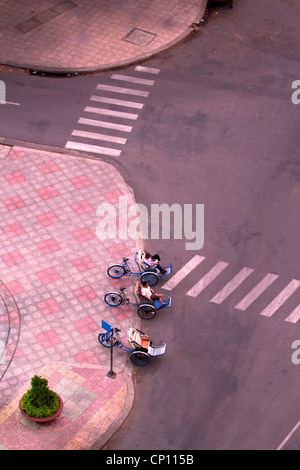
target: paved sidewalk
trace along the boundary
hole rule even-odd
[[[139,241],[99,240],[96,235],[97,218],[95,209],[105,201],[117,206],[119,195],[126,195],[129,205],[134,202],[133,195],[116,169],[108,163],[38,150],[1,145],[0,150],[0,218],[0,336],[1,356],[5,346],[5,358],[1,357],[0,368],[0,449],[22,450],[89,449],[96,443],[100,447],[120,425],[130,411],[134,394],[132,378],[134,368],[127,353],[114,351],[114,370],[118,375],[113,379],[106,376],[110,366],[110,350],[102,347],[98,341],[102,319],[121,329],[124,336],[131,325],[139,327],[139,318],[133,308],[126,307],[114,308],[104,307],[103,294],[108,290],[126,285],[130,294],[133,284],[131,278],[113,282],[106,274],[107,266],[123,256],[132,256]],[[60,394],[64,402],[63,412],[54,422],[44,425],[33,423],[22,416],[18,407],[20,397],[30,386],[31,377],[36,374],[47,378],[51,387]]]
[[[60,0],[23,0],[16,2],[12,0],[3,0],[0,4],[0,64],[16,66],[43,72],[69,73],[105,70],[142,60],[168,48],[189,35],[192,31],[191,24],[201,22],[208,0]]]

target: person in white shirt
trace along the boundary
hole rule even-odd
[[[144,263],[145,264],[151,268],[157,268],[161,273],[162,274],[166,274],[167,271],[161,267],[159,263],[160,259],[159,255],[157,254],[156,254],[152,256],[148,252],[144,252],[142,259]]]
[[[167,303],[162,301],[162,298],[164,294],[159,294],[155,293],[153,289],[150,287],[146,281],[143,281],[142,283],[141,294],[149,300],[155,301],[153,300],[155,300],[159,301],[162,305],[166,305]]]

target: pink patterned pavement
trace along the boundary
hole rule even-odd
[[[98,343],[102,319],[120,328],[124,335],[130,325],[138,326],[138,318],[133,310],[127,307],[114,309],[105,308],[103,298],[105,291],[119,286],[109,279],[106,273],[107,266],[125,256],[134,256],[137,241],[99,240],[96,235],[96,228],[99,218],[96,214],[97,207],[103,203],[118,204],[119,195],[127,195],[128,204],[134,203],[130,190],[114,167],[103,162],[36,150],[0,146],[0,278],[2,282],[0,288],[2,303],[0,307],[0,345],[7,341],[5,355],[0,364],[0,449],[88,449],[97,441],[120,414],[128,396],[132,368],[127,355],[123,353],[115,354],[116,379],[105,377],[109,367],[109,352]],[[60,417],[50,425],[37,425],[27,420],[19,413],[18,400],[30,385],[30,379],[35,374],[44,376],[64,400],[64,410]],[[131,279],[121,283],[131,287]]]

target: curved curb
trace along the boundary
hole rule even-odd
[[[0,288],[2,289],[2,293],[0,290],[0,298],[2,301],[8,317],[8,332],[7,337],[5,343],[5,347],[0,359],[5,358],[4,367],[2,367],[2,363],[0,361],[0,381],[2,380],[7,371],[10,366],[16,352],[18,345],[20,337],[21,325],[21,318],[20,311],[14,296],[10,290],[4,282],[0,278]],[[8,305],[8,301],[12,301],[13,311],[11,312]],[[16,341],[12,336],[12,331],[15,331],[16,337]],[[8,348],[12,346],[11,350],[8,353]],[[6,298],[3,296],[6,295]]]
[[[103,446],[107,443],[118,430],[124,422],[128,416],[132,408],[134,400],[135,392],[133,380],[130,376],[125,373],[122,374],[127,387],[127,391],[124,405],[122,410],[118,416],[115,420],[109,427],[106,431],[88,450],[101,450]]]
[[[38,65],[31,64],[31,65],[20,63],[22,64],[16,64],[9,61],[4,62],[0,62],[0,66],[7,66],[32,72],[36,72],[40,74],[59,75],[68,75],[81,74],[98,73],[119,68],[128,66],[147,60],[160,53],[164,52],[185,40],[193,34],[194,30],[192,28],[193,23],[197,25],[201,22],[207,7],[208,0],[200,0],[201,4],[198,12],[191,26],[187,28],[177,37],[163,46],[138,56],[133,57],[124,61],[114,62],[97,67],[91,68],[87,67],[81,68],[74,68],[72,69],[60,67],[42,67]]]

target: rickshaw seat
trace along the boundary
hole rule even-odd
[[[130,340],[140,346],[146,349],[148,349],[150,341],[149,337],[136,330],[134,327],[131,327],[130,330]]]
[[[141,295],[141,282],[139,281],[137,281],[135,285],[135,290],[134,288],[135,294],[140,295]]]
[[[141,346],[145,348],[146,349],[148,349],[150,341],[149,337],[145,335],[144,335],[142,336],[141,337]]]

